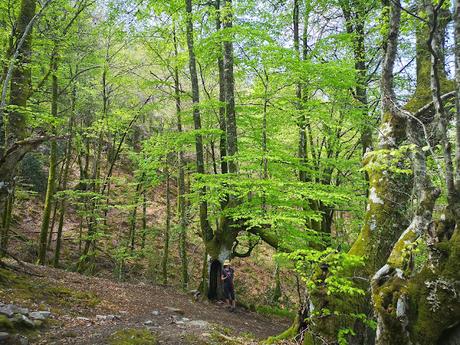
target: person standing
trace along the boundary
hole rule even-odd
[[[230,262],[229,260],[225,260],[224,262],[224,266],[221,279],[222,279],[224,287],[224,293],[227,305],[229,306],[231,311],[235,310],[236,301],[235,303],[234,281],[234,269],[230,266]]]

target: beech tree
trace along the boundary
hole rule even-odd
[[[92,274],[109,267],[117,280],[128,280],[135,274],[159,283],[199,289],[203,298],[214,300],[223,298],[221,271],[224,260],[239,258],[251,261],[254,253],[267,255],[273,271],[274,305],[280,306],[282,271],[296,277],[296,316],[290,328],[266,343],[289,341],[305,344],[450,344],[458,333],[460,316],[458,215],[460,198],[460,5],[459,1],[346,0],[238,1],[222,0],[123,1],[119,0],[49,1],[20,0],[0,3],[1,94],[0,113],[0,180],[1,254],[13,256],[21,241],[38,263]],[[25,195],[40,209],[40,232],[24,235],[17,229]],[[31,177],[39,174],[46,191],[36,189]]]

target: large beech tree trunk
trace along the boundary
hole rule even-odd
[[[388,260],[374,276],[372,280],[372,296],[378,324],[376,345],[443,344],[457,344],[460,340],[459,328],[460,312],[460,233],[457,225],[460,219],[460,186],[454,178],[451,145],[447,133],[448,115],[444,106],[443,87],[449,86],[444,80],[440,38],[443,28],[443,1],[433,5],[430,1],[424,3],[428,22],[428,35],[427,42],[430,60],[425,59],[431,67],[429,81],[433,107],[415,116],[407,113],[411,121],[408,132],[415,146],[414,170],[417,209],[411,224],[404,232],[396,243]],[[420,119],[432,118],[434,131],[438,131],[437,140],[432,145],[440,143],[443,151],[444,165],[440,173],[445,179],[445,191],[447,198],[447,205],[440,220],[432,220],[434,207],[441,190],[432,187],[431,178],[426,171],[426,153],[422,148],[426,143]],[[427,244],[427,258],[422,268],[414,267],[413,263],[417,254],[414,249],[422,243]],[[459,69],[458,34],[456,40],[456,101],[458,107]],[[455,15],[455,31],[459,33],[459,3],[457,0]],[[460,133],[460,122],[456,120],[456,133]],[[457,148],[460,143],[460,136],[456,136]],[[459,119],[458,108],[456,118]],[[456,161],[457,169],[460,162]],[[457,151],[456,158],[460,158]],[[399,335],[396,339],[393,334]]]
[[[16,23],[15,36],[17,46],[13,58],[15,59],[9,67],[5,75],[5,79],[2,88],[2,94],[0,108],[0,211],[2,215],[0,219],[5,218],[8,214],[3,214],[5,210],[9,212],[6,206],[7,201],[14,188],[14,178],[17,166],[27,152],[44,140],[33,140],[23,141],[27,135],[27,131],[23,109],[26,105],[30,94],[31,84],[31,73],[30,62],[32,50],[32,28],[35,18],[36,4],[36,0],[21,0],[20,9]],[[10,85],[10,95],[9,105],[13,105],[17,107],[14,111],[8,111],[8,128],[5,128],[6,122],[4,121],[7,89]],[[8,232],[8,228],[4,227],[1,232],[2,254],[6,251]],[[12,82],[8,85],[9,79]]]
[[[384,40],[385,50],[381,81],[382,99],[382,114],[378,147],[376,151],[365,154],[364,163],[367,169],[369,178],[369,193],[364,224],[356,241],[350,250],[349,254],[366,257],[365,266],[352,272],[346,272],[347,275],[363,278],[371,277],[385,262],[393,245],[407,225],[405,221],[406,209],[410,194],[411,180],[407,175],[390,173],[389,169],[393,165],[402,163],[395,161],[392,151],[397,150],[406,137],[406,120],[397,114],[392,104],[394,98],[393,85],[393,70],[396,54],[401,10],[397,2],[387,3],[389,10],[387,20],[389,30]],[[336,342],[339,329],[353,327],[358,334],[349,341],[353,344],[373,344],[372,332],[368,332],[359,321],[355,322],[343,316],[354,313],[363,313],[372,318],[372,313],[369,293],[362,297],[347,297],[345,303],[342,297],[327,296],[325,286],[312,292],[310,298],[310,306],[307,315],[311,316],[313,312],[321,314],[324,309],[339,312],[342,316],[336,316],[332,313],[324,317],[314,318],[314,322],[307,323],[308,331],[304,338],[304,344],[314,344],[322,339],[332,343]],[[362,279],[358,279],[354,282],[365,291],[368,291],[368,282]]]

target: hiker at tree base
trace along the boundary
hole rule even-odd
[[[224,266],[222,273],[222,279],[224,287],[224,294],[226,301],[226,302],[232,311],[235,310],[235,303],[234,280],[234,271],[232,267],[230,267],[230,261],[225,259]]]

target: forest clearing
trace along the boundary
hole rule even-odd
[[[330,345],[460,345],[460,215],[460,0],[0,0],[0,345],[48,344],[117,345],[153,344]]]

